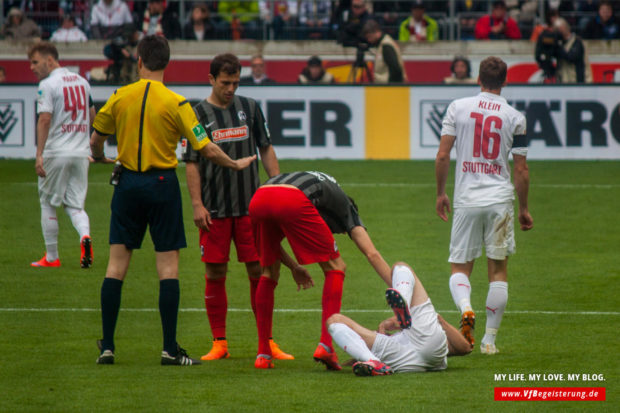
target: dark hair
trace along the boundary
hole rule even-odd
[[[4,67],[2,66],[0,66],[0,72],[5,73],[6,75],[6,71]]]
[[[508,8],[507,7],[505,1],[501,0],[495,0],[497,1],[493,1],[492,5],[492,9],[494,9],[500,7],[504,9]]]
[[[362,35],[365,36],[371,33],[374,33],[378,31],[381,31],[381,27],[377,21],[370,19],[371,20],[367,20],[363,26],[362,31]]]
[[[210,73],[215,79],[221,72],[231,75],[238,73],[240,73],[241,68],[241,64],[238,58],[234,55],[230,53],[223,53],[215,56],[210,65]]]
[[[498,57],[490,56],[485,59],[480,63],[479,74],[480,83],[484,88],[492,90],[500,89],[503,85],[506,79],[507,71],[507,66],[505,62]]]
[[[138,43],[137,50],[138,56],[141,58],[144,65],[149,71],[157,71],[164,70],[169,62],[170,58],[170,50],[168,42],[165,37],[156,35],[150,35],[145,37]]]
[[[42,56],[52,56],[56,62],[59,58],[59,54],[55,45],[49,42],[45,41],[41,41],[36,43],[29,48],[28,53],[28,59],[32,58],[35,53],[39,53]]]
[[[471,77],[471,65],[469,61],[466,57],[462,56],[455,56],[455,57],[452,62],[450,68],[451,73],[454,73],[455,64],[460,61],[461,62],[462,62],[466,65],[467,71],[466,73],[467,77]]]

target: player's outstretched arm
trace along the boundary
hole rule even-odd
[[[361,226],[356,226],[351,230],[350,235],[351,238],[357,246],[360,251],[364,254],[371,265],[377,273],[386,283],[391,288],[391,271],[390,267],[376,248],[373,243],[365,228]]]
[[[513,154],[514,173],[514,183],[519,203],[519,212],[518,217],[521,229],[521,230],[526,231],[533,228],[533,219],[529,212],[528,205],[529,179],[529,171],[525,156]]]
[[[448,356],[462,356],[471,353],[473,348],[470,344],[458,330],[443,319],[441,315],[437,314],[438,320],[444,330],[446,334],[448,345],[449,353],[448,351]]]
[[[447,213],[451,212],[449,196],[448,198],[445,189],[450,167],[450,152],[453,146],[455,140],[455,136],[447,135],[442,135],[438,152],[436,156],[435,166],[437,194],[436,205],[436,214],[444,221],[448,221]]]
[[[235,160],[231,159],[217,144],[209,143],[200,150],[201,155],[218,165],[238,171],[246,168],[258,157],[255,155]]]

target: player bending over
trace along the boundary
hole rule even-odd
[[[359,376],[389,375],[395,372],[418,372],[444,370],[447,366],[447,356],[457,356],[470,354],[472,347],[456,328],[447,323],[435,310],[428,295],[419,279],[408,265],[399,261],[392,267],[392,288],[386,289],[386,299],[396,315],[381,322],[377,331],[370,330],[341,314],[334,314],[326,322],[330,334],[335,342],[357,361],[353,366],[354,373]],[[401,330],[391,335],[387,332]]]

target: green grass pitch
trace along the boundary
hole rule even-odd
[[[283,349],[297,356],[294,361],[277,361],[273,371],[256,371],[253,366],[257,346],[256,329],[249,303],[249,285],[242,266],[232,262],[228,279],[228,338],[232,358],[187,368],[160,367],[161,330],[157,308],[158,285],[151,241],[147,235],[143,248],[135,252],[122,293],[122,307],[117,328],[116,365],[97,366],[95,340],[101,336],[99,292],[108,256],[107,242],[112,188],[108,183],[111,165],[92,165],[86,209],[90,215],[95,257],[93,269],[80,270],[78,237],[65,214],[59,210],[61,268],[41,269],[28,267],[44,253],[33,161],[0,160],[0,412],[264,412],[483,411],[619,411],[620,243],[620,162],[531,161],[530,207],[536,227],[527,233],[516,230],[517,254],[509,262],[509,303],[498,337],[499,356],[483,356],[477,347],[470,356],[450,359],[446,372],[367,378],[356,378],[348,367],[341,372],[328,372],[311,359],[319,337],[322,276],[316,265],[309,268],[318,285],[312,290],[297,292],[288,271],[284,271],[276,294],[274,336]],[[372,239],[389,263],[403,259],[415,268],[439,312],[455,325],[459,319],[448,288],[449,266],[447,261],[450,226],[435,216],[434,165],[428,161],[320,161],[281,161],[281,171],[320,170],[333,175],[356,201]],[[184,200],[184,217],[189,247],[181,252],[181,307],[178,330],[178,341],[196,358],[209,350],[211,337],[204,309],[204,268],[201,262],[182,168],[178,169]],[[372,329],[390,313],[383,297],[384,286],[347,236],[336,237],[347,266],[342,311]],[[541,387],[606,387],[606,402],[494,401],[494,388],[504,386]],[[479,260],[472,277],[473,303],[478,315],[477,342],[485,331],[486,261]],[[567,374],[603,374],[604,381],[566,381]],[[529,381],[529,374],[564,374],[565,381]],[[525,374],[525,381],[498,381],[495,374]],[[348,358],[341,348],[337,350],[341,360]]]

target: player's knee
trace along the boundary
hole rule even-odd
[[[206,271],[206,277],[209,279],[220,279],[226,277],[227,269],[227,264],[223,263],[224,264],[219,264],[205,263]]]
[[[341,314],[337,313],[332,315],[326,320],[326,326],[328,326],[335,323],[343,323],[345,317]]]

